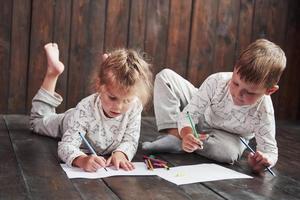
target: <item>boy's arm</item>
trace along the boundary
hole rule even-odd
[[[255,135],[257,146],[256,150],[262,152],[267,158],[271,166],[271,167],[275,165],[278,159],[278,152],[277,143],[275,137],[275,121],[273,107],[266,107],[269,105],[273,105],[269,103],[268,103],[265,108],[261,108],[261,113],[259,117],[261,121],[260,120],[259,126],[256,126]]]
[[[211,105],[211,101],[214,95],[217,88],[217,78],[216,74],[213,74],[206,79],[195,94],[193,95],[191,100],[189,103],[183,110],[179,115],[178,120],[178,131],[181,136],[181,130],[185,127],[190,127],[191,129],[191,124],[187,116],[187,113],[189,113],[193,121],[194,125],[198,124],[200,118],[204,119],[204,113],[207,107]]]
[[[137,151],[138,143],[140,135],[141,117],[141,113],[143,108],[141,104],[137,103],[132,110],[132,113],[130,114],[124,135],[119,145],[113,152],[119,152],[117,151],[124,153],[128,160],[131,161]]]

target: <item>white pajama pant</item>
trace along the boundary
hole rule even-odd
[[[64,113],[58,114],[56,112],[56,108],[60,105],[63,100],[59,94],[52,95],[44,89],[40,88],[36,95],[34,97],[32,101],[32,107],[30,117],[30,121],[31,129],[36,133],[43,135],[49,136],[55,138],[61,138],[63,133],[68,129],[67,123],[70,115],[74,109],[69,110]]]

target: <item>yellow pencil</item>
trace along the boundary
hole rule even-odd
[[[152,164],[150,160],[151,159],[147,159],[148,163],[150,167],[150,170],[153,170],[154,169]]]

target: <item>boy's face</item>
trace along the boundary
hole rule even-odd
[[[240,75],[238,74],[236,70],[234,70],[233,73],[232,78],[229,84],[230,91],[234,104],[238,106],[251,105],[255,103],[264,95],[269,95],[276,91],[278,86],[274,86],[273,88],[267,89],[262,85],[259,85],[246,82],[245,81],[240,79]]]
[[[113,118],[123,114],[129,109],[132,102],[135,97],[133,94],[128,94],[122,90],[117,87],[114,87],[114,85],[106,85],[102,87],[101,92],[101,101],[103,110],[105,115],[110,118]]]

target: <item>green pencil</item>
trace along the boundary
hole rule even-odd
[[[193,133],[196,138],[199,138],[199,136],[197,132],[191,117],[189,113],[190,112],[187,112],[187,116],[189,120],[192,127]]]

